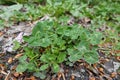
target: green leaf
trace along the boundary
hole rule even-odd
[[[37,77],[40,77],[40,72],[35,72],[33,75]]]
[[[41,66],[40,69],[42,71],[46,70],[49,66],[49,64],[45,64]]]
[[[80,12],[77,10],[71,10],[71,14],[75,17],[79,17],[80,16]]]
[[[45,79],[46,76],[45,73],[41,72],[35,72],[33,75],[37,77],[40,77],[40,79]]]
[[[115,48],[116,50],[120,50],[120,43],[118,42],[117,41]],[[120,39],[119,38],[119,40],[120,40]]]
[[[32,31],[32,35],[35,35],[38,31],[43,32],[43,27],[42,26],[46,25],[42,22],[38,22],[35,26]]]
[[[33,62],[29,62],[31,63],[28,63],[28,65],[27,69],[30,71],[34,71],[36,68],[34,63]]]
[[[88,32],[88,35],[86,30],[83,30],[80,36],[81,40],[86,40],[90,37],[88,36],[89,34]]]
[[[51,40],[48,38],[43,38],[40,43],[41,48],[42,47],[46,47],[50,45],[51,44]]]
[[[23,37],[24,41],[25,41],[29,43],[33,42],[35,39],[35,37],[29,36],[25,36]]]
[[[85,62],[86,60],[89,64],[93,64],[97,62],[98,62],[98,56],[97,52],[93,51],[92,52],[90,51],[84,54],[84,56]]]
[[[30,64],[26,61],[27,57],[28,56],[24,55],[23,56],[19,58],[19,60],[20,64],[18,65],[16,69],[18,73],[19,72],[23,72],[28,69],[28,64]]]
[[[74,51],[74,49],[70,48],[68,48],[67,51],[69,55],[75,54],[73,53]]]
[[[6,20],[7,21],[8,21],[10,17],[14,15],[14,12],[19,10],[23,7],[22,6],[21,4],[16,4],[11,6],[10,6],[7,8],[3,8],[4,12],[5,13],[1,14],[0,15],[1,18]]]
[[[33,49],[26,47],[24,48],[25,52],[25,56],[26,54],[31,60],[35,55],[33,51]]]
[[[82,58],[83,55],[81,54],[83,53],[77,50],[74,50],[69,48],[68,50],[68,54],[71,56],[68,57],[69,61],[74,62]]]
[[[80,28],[79,29],[78,25],[74,24],[76,25],[70,26],[74,28],[71,30],[70,31],[70,36],[72,40],[78,39],[78,38],[82,33],[80,32],[82,32]]]
[[[58,21],[62,23],[67,24],[67,23],[70,19],[69,16],[65,15],[66,16],[62,15],[64,16],[60,16],[60,18],[58,18]]]
[[[52,0],[47,0],[47,2],[51,7],[52,5]]]
[[[58,72],[60,69],[59,65],[57,63],[53,63],[53,70],[54,72]]]
[[[15,40],[13,43],[14,43],[14,45],[13,49],[16,50],[20,48],[20,46],[21,46],[19,42]]]
[[[66,53],[59,53],[58,57],[57,58],[58,63],[62,63],[65,59],[66,57]]]
[[[85,52],[89,49],[89,45],[91,45],[86,41],[81,40],[81,42],[76,46],[74,47],[83,54],[85,53],[83,52]]]
[[[53,26],[53,21],[51,21],[45,20],[47,21],[42,21],[37,23],[33,29],[32,31],[32,35],[34,35],[35,36],[39,31],[40,35],[44,36],[44,33],[45,35],[47,31],[51,30],[52,27],[50,26]]]
[[[99,32],[94,32],[94,33],[90,35],[90,43],[94,45],[99,44],[101,40],[102,36],[103,35]]]
[[[48,54],[47,57],[48,60],[51,61],[55,61],[57,56],[54,54]]]
[[[46,63],[50,62],[49,61],[47,58],[46,54],[43,54],[40,58],[40,60]]]
[[[65,28],[61,26],[60,26],[56,29],[56,33],[59,34],[63,34],[66,29],[66,26]]]
[[[79,53],[81,52],[77,53],[74,53],[74,55],[71,55],[68,57],[69,61],[74,62],[82,58],[82,55]]]
[[[19,59],[20,63],[25,63],[27,59],[27,56],[25,55],[21,56]]]
[[[5,21],[1,19],[0,22],[0,30],[4,28]]]
[[[26,71],[27,67],[27,65],[25,64],[19,64],[16,69],[17,72],[22,72]]]
[[[48,63],[56,60],[56,58],[55,54],[46,53],[48,54],[43,54],[40,58],[41,61]]]

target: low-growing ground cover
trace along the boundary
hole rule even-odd
[[[42,80],[40,79],[47,80],[85,80],[118,80],[120,76],[119,77],[120,71],[120,40],[120,10],[119,12],[120,5],[120,1],[105,0],[107,1],[77,0],[48,0],[44,1],[40,0],[36,0],[35,2],[27,1],[22,1],[22,2],[18,0],[14,1],[9,1],[9,7],[7,1],[0,1],[1,5],[0,14],[0,19],[1,17],[0,24],[1,28],[0,35],[0,53],[0,69],[1,67],[0,74],[0,78],[4,80],[11,79],[20,80],[18,79],[27,80]]]

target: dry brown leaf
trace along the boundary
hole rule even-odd
[[[24,54],[22,53],[18,54],[12,59],[14,60],[19,58]]]
[[[37,79],[33,76],[29,77],[32,79],[30,80],[35,80]]]
[[[62,73],[62,76],[63,80],[66,80],[65,77],[64,73]]]
[[[98,68],[99,71],[102,72],[105,70],[102,68]]]
[[[4,64],[0,64],[0,69],[5,70],[6,68]]]
[[[8,60],[8,62],[10,65],[13,61],[13,58],[11,56]]]
[[[110,61],[110,60],[106,58],[107,59],[100,58],[100,64],[103,63]]]
[[[105,60],[106,62],[110,61],[110,60],[106,58]]]
[[[0,69],[0,73],[6,75],[8,74],[4,71],[2,70],[1,70]]]
[[[82,20],[86,23],[89,23],[91,20],[88,18],[86,17]]]
[[[0,57],[4,56],[4,53],[0,53]]]
[[[25,78],[25,80],[35,80],[37,79],[33,76],[29,77],[31,78]]]
[[[113,43],[107,42],[105,43],[99,44],[98,46],[103,48],[107,48],[112,45],[113,45]]]
[[[13,80],[19,80],[14,77],[10,78]]]
[[[91,76],[93,75],[90,69],[87,69],[87,71],[90,77]]]
[[[18,65],[13,65],[11,68],[11,70],[15,70],[17,66]]]
[[[3,32],[0,32],[0,38],[3,34]]]
[[[3,76],[1,74],[0,76],[0,80],[2,80]]]
[[[72,75],[70,80],[75,80],[75,76],[73,75]]]
[[[114,80],[108,75],[104,75],[102,76],[106,78],[106,80]]]
[[[95,80],[95,77],[90,77],[89,80]]]
[[[113,74],[112,72],[110,76],[113,78],[118,74],[115,72],[113,72]]]
[[[116,54],[120,54],[120,50],[113,50],[115,51],[111,51],[110,54],[112,55]]]
[[[98,64],[93,64],[93,68],[97,70],[98,72],[97,65]]]
[[[120,56],[117,56],[116,58],[119,62],[120,60]]]
[[[120,50],[115,50],[114,52],[117,54],[118,53],[120,53]]]
[[[16,72],[12,74],[16,77],[19,77],[20,74]]]
[[[61,76],[62,76],[60,72],[56,75],[58,75],[58,80],[60,80]]]
[[[4,80],[10,80],[10,72],[8,72],[8,73]]]
[[[103,77],[105,74],[103,73],[99,73],[99,75]]]
[[[117,35],[120,36],[120,34]]]

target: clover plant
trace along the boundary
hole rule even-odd
[[[29,46],[25,47],[25,53],[23,57],[22,57],[24,61],[21,61],[21,59],[20,59],[20,63],[17,69],[17,71],[34,70],[36,66],[39,70],[39,71],[43,71],[51,67],[51,68],[54,72],[58,72],[60,69],[60,68],[59,64],[63,62],[68,61],[73,63],[79,60],[79,59],[83,59],[84,60],[90,64],[96,63],[98,60],[97,46],[101,41],[102,35],[103,37],[102,33],[90,30],[90,29],[83,28],[83,27],[77,24],[70,25],[64,24],[62,24],[56,21],[52,20],[45,20],[47,21],[42,21],[37,23],[37,25],[33,28],[32,33],[30,36],[24,36],[24,40],[29,44],[27,45]],[[25,68],[21,70],[20,66],[22,64],[26,64],[21,68]],[[29,67],[31,64],[32,68]],[[38,65],[39,64],[41,65]]]

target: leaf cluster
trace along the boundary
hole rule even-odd
[[[34,27],[31,35],[29,36],[24,36],[24,41],[28,43],[28,46],[24,47],[24,51],[25,51],[24,55],[19,59],[20,64],[18,66],[16,70],[19,72],[30,71],[28,72],[34,71],[37,73],[33,74],[39,77],[44,78],[47,71],[52,70],[53,72],[57,72],[61,69],[60,68],[59,64],[63,63],[70,63],[69,65],[73,64],[77,61],[81,59],[85,60],[87,63],[92,64],[98,62],[98,56],[99,58],[97,51],[99,49],[98,44],[103,44],[109,42],[114,44],[114,46],[112,46],[111,50],[119,50],[120,48],[120,39],[118,35],[120,34],[120,29],[119,27],[120,19],[119,15],[120,11],[119,12],[120,7],[119,5],[120,3],[112,0],[99,1],[91,0],[45,0],[45,4],[44,5],[28,4],[24,4],[24,6],[20,4],[13,5],[11,6],[7,9],[1,9],[0,14],[1,12],[0,16],[2,20],[0,20],[0,25],[4,25],[4,22],[15,21],[15,22],[24,21],[29,21],[36,20],[43,16],[47,15],[50,17],[49,20],[42,21],[37,23],[35,27]],[[85,17],[89,18],[91,21],[90,27],[89,28],[85,28],[77,23],[79,20],[85,18]],[[96,31],[96,29],[100,29],[103,25],[107,26],[111,26],[110,29],[106,29],[102,31]],[[74,21],[72,25],[67,25],[69,19],[70,21],[70,17],[72,17],[77,20]],[[15,43],[17,47],[15,48],[18,49],[20,45],[16,42]]]
[[[28,50],[25,50],[25,55],[29,60],[31,64],[31,62],[34,64],[39,61],[40,65],[41,63],[40,68],[38,65],[38,63],[36,63],[36,67],[38,67],[39,69],[39,71],[43,71],[51,67],[53,71],[54,72],[58,72],[60,69],[59,64],[63,62],[68,62],[73,63],[80,59],[83,59],[90,64],[92,64],[98,61],[97,46],[97,44],[99,44],[103,35],[99,32],[97,32],[84,28],[81,26],[77,24],[69,25],[64,24],[64,25],[57,22],[53,20],[45,20],[47,21],[38,22],[36,26],[34,28],[31,35],[29,36],[24,36],[24,40],[28,43]],[[18,65],[17,71],[22,71],[24,71],[22,70],[20,70],[19,66]],[[26,67],[24,70],[29,69],[29,67]],[[20,60],[21,64],[23,64],[25,63],[22,63]]]

